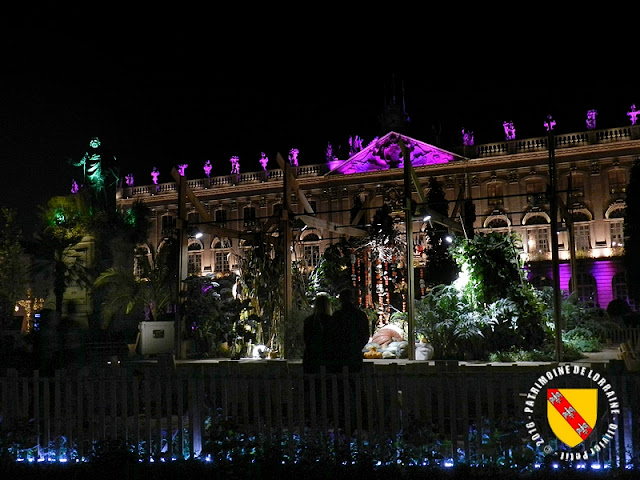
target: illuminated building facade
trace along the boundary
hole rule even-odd
[[[393,131],[364,145],[359,138],[352,139],[349,158],[335,158],[329,146],[325,159],[315,164],[298,165],[298,150],[289,152],[288,159],[300,189],[314,211],[314,216],[334,226],[366,227],[383,204],[391,206],[397,219],[403,221],[404,160],[399,139],[403,140],[416,175],[425,191],[432,176],[441,184],[449,202],[449,215],[455,217],[457,199],[470,198],[475,206],[474,232],[516,232],[522,239],[521,255],[529,271],[530,281],[537,285],[551,285],[552,270],[550,217],[547,190],[550,162],[549,141],[555,141],[554,156],[557,173],[559,197],[571,221],[558,217],[559,230],[560,285],[563,290],[577,289],[579,298],[605,308],[615,298],[629,301],[623,264],[625,193],[632,164],[640,155],[640,129],[633,116],[629,126],[604,130],[595,130],[595,121],[583,132],[517,140],[513,122],[505,122],[505,141],[475,146],[472,132],[462,131],[462,146],[448,151]],[[262,153],[263,171],[241,173],[238,157],[205,162],[202,175],[193,175],[193,165],[186,183],[218,226],[245,231],[261,228],[283,203],[283,169],[267,169],[267,157]],[[136,186],[132,181],[117,192],[118,208],[125,209],[140,199],[154,212],[148,248],[158,248],[169,229],[175,226],[178,207],[177,182],[157,183],[157,171],[154,167],[152,184]],[[190,272],[225,276],[237,270],[243,246],[241,240],[228,236],[206,234],[200,238],[189,238],[188,261]],[[313,269],[328,244],[339,240],[339,228],[327,229],[308,226],[293,231],[293,257],[307,269]],[[354,274],[357,278],[361,304],[375,306],[378,296],[374,269],[354,259]],[[415,251],[414,264],[418,270],[428,268],[417,246],[425,244],[423,219],[416,218],[413,226]],[[227,172],[229,160],[232,165],[232,174],[211,177],[212,165],[223,165]],[[304,214],[303,202],[294,194],[290,200],[294,214]],[[190,224],[196,224],[201,220],[194,206],[187,202]],[[566,223],[573,227],[575,251],[572,272],[570,239]],[[416,297],[424,293],[424,285],[417,282]],[[351,226],[351,220],[358,211],[357,223]],[[384,267],[390,276],[393,269]],[[182,164],[181,175],[187,175]]]

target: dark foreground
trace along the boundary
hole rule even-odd
[[[100,480],[104,479],[115,480],[176,480],[185,479],[264,480],[436,480],[468,479],[489,480],[528,479],[534,480],[551,478],[559,480],[580,479],[631,479],[640,478],[640,471],[622,470],[588,471],[568,470],[548,470],[540,469],[528,472],[518,472],[510,469],[491,467],[471,467],[461,466],[452,468],[406,467],[388,467],[376,468],[360,465],[345,466],[320,464],[308,465],[258,465],[254,464],[240,465],[213,465],[200,462],[175,462],[168,464],[154,464],[112,461],[106,462],[86,463],[69,465],[59,464],[26,464],[2,463],[1,478],[28,480],[62,479],[66,480],[83,479]]]

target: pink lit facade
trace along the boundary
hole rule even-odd
[[[542,285],[549,283],[552,269],[549,207],[545,197],[549,166],[548,134],[541,121],[540,137],[516,140],[512,124],[505,131],[514,138],[494,143],[477,144],[477,138],[449,151],[394,132],[359,144],[348,158],[336,158],[329,144],[326,158],[318,158],[316,164],[302,150],[299,157],[310,164],[295,167],[297,182],[319,218],[337,225],[349,226],[354,207],[364,210],[356,227],[366,227],[382,204],[390,205],[400,225],[403,220],[403,158],[399,140],[403,140],[416,174],[425,190],[432,175],[442,184],[452,213],[461,191],[473,199],[477,217],[474,227],[475,232],[516,232],[522,239],[522,247],[518,253],[524,260],[532,283]],[[555,126],[555,155],[561,198],[571,212],[574,224],[577,289],[580,297],[604,308],[616,297],[628,300],[622,255],[624,246],[623,221],[626,188],[633,161],[640,156],[640,124],[623,127],[564,134]],[[255,172],[241,172],[234,168],[232,175],[212,172],[210,177],[188,178],[189,186],[219,225],[236,230],[250,230],[267,221],[283,199],[283,172],[278,168]],[[174,226],[177,213],[177,192],[175,183],[158,184],[120,189],[117,201],[122,209],[128,208],[136,200],[144,200],[154,211],[153,226],[149,236],[149,248],[157,248],[164,238],[163,231]],[[237,270],[244,246],[238,239],[206,234],[202,239],[189,239],[189,264],[192,271],[202,274],[227,275]],[[339,238],[335,233],[311,227],[294,232],[294,256],[309,271],[314,267],[327,246]],[[368,307],[376,304],[376,286],[371,265],[357,265],[359,302]],[[571,272],[569,259],[571,254],[566,226],[559,218],[560,285],[562,289],[569,291]],[[415,246],[423,244],[422,223],[416,219],[413,228]],[[294,213],[304,214],[303,204],[294,196],[291,200]],[[430,268],[416,254],[415,269]],[[197,223],[198,215],[191,204],[190,220]],[[225,164],[214,159],[212,165]]]

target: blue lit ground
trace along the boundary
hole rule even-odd
[[[400,462],[383,464],[379,462],[328,462],[324,460],[302,462],[298,463],[263,457],[259,462],[242,459],[237,462],[213,462],[208,458],[169,462],[159,461],[141,461],[126,455],[109,455],[89,462],[43,461],[2,463],[2,478],[13,479],[32,479],[45,480],[50,478],[99,480],[103,478],[116,479],[143,479],[148,480],[218,478],[228,480],[236,479],[283,480],[322,480],[326,479],[337,480],[390,480],[485,479],[489,480],[554,478],[561,479],[586,478],[621,478],[625,479],[640,478],[640,470],[629,467],[625,469],[614,469],[594,463],[577,462],[570,466],[559,463],[538,464],[522,473],[519,469],[490,466],[481,467],[477,466],[455,465],[452,460],[443,459],[430,466],[405,465]]]

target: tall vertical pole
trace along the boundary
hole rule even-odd
[[[284,310],[283,321],[285,326],[289,325],[291,317],[293,289],[292,284],[292,261],[291,256],[292,234],[289,218],[290,208],[290,194],[289,177],[291,170],[289,163],[285,163],[283,185],[283,205],[281,221],[281,229],[283,233],[284,263]],[[282,344],[285,349],[289,346]],[[286,351],[280,353],[286,355]]]
[[[188,235],[186,221],[186,192],[187,184],[185,176],[180,176],[178,184],[178,215],[176,223],[177,245],[177,274],[175,316],[175,354],[177,358],[182,359],[186,356],[182,346],[183,329],[182,308],[182,293],[184,286],[183,282],[187,276],[187,259]]]
[[[558,240],[558,213],[557,182],[555,156],[555,141],[553,131],[554,123],[549,115],[547,124],[548,134],[549,164],[549,179],[548,192],[550,204],[551,234],[552,262],[553,289],[554,291],[554,315],[555,335],[556,361],[562,361],[563,353],[562,338],[561,297],[559,267]]]
[[[414,251],[413,238],[413,207],[410,169],[411,165],[410,156],[402,141],[400,144],[403,154],[404,191],[405,207],[405,219],[406,241],[407,255],[406,253],[407,289],[406,310],[407,314],[408,344],[408,360],[415,360],[414,303],[414,278],[413,255]]]

